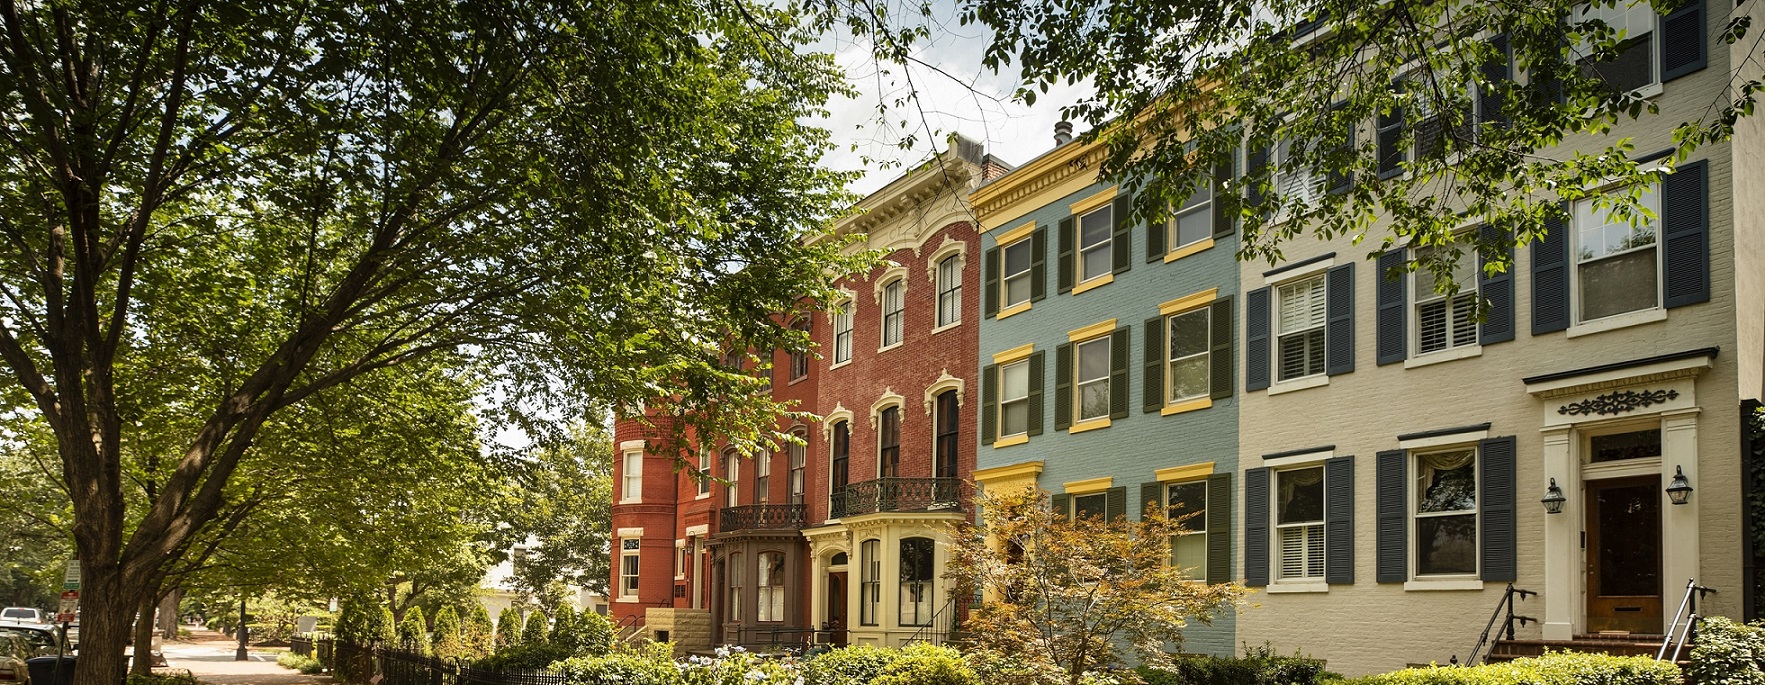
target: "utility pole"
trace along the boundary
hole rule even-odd
[[[240,609],[238,631],[238,639],[239,643],[235,657],[235,661],[248,661],[248,637],[247,614],[247,601],[242,594],[240,605]]]

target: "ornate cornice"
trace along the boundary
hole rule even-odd
[[[1557,413],[1565,415],[1617,415],[1658,404],[1664,404],[1679,397],[1678,390],[1668,390],[1620,391],[1604,394],[1590,399],[1563,405],[1558,408]]]

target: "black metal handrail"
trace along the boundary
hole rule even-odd
[[[1538,594],[1534,591],[1515,588],[1512,583],[1508,583],[1501,599],[1486,625],[1476,646],[1474,647],[1464,665],[1475,665],[1484,647],[1488,645],[1491,631],[1495,628],[1497,620],[1505,615],[1504,628],[1499,639],[1514,640],[1516,634],[1515,627],[1516,623],[1522,625],[1538,621],[1533,617],[1516,615],[1515,610],[1516,602]]]
[[[833,644],[838,633],[845,631],[821,628],[741,626],[736,629],[736,644],[746,647],[800,649],[816,644]]]
[[[742,530],[796,530],[805,527],[807,519],[806,505],[800,504],[764,504],[727,507],[720,510],[720,531],[724,532]]]
[[[887,477],[847,485],[842,491],[834,493],[830,518],[839,518],[843,516],[883,512],[962,511],[964,481],[956,478],[905,478]]]
[[[952,596],[934,614],[927,623],[923,625],[911,636],[907,640],[906,644],[925,643],[941,645],[949,641],[951,635],[957,633],[965,616],[967,606],[958,597]]]

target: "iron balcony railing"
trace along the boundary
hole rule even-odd
[[[890,477],[850,484],[832,496],[830,518],[882,512],[902,512],[963,511],[963,481],[955,478],[896,478]]]
[[[806,506],[802,504],[761,504],[722,508],[720,512],[720,531],[755,530],[794,530],[803,528],[806,523]]]

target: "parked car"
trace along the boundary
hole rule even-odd
[[[12,635],[23,639],[28,645],[31,656],[52,656],[58,653],[58,642],[56,628],[46,625],[38,626],[8,625],[0,627],[0,635]]]
[[[0,610],[0,623],[29,623],[33,624],[44,623],[44,615],[39,609],[27,607],[7,607]]]
[[[35,655],[24,637],[15,632],[0,632],[0,682],[9,683],[29,683],[30,680],[26,660]]]

